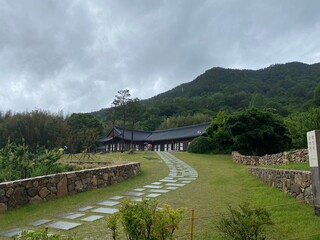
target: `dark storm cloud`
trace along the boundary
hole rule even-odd
[[[233,68],[257,69],[271,64],[298,61],[309,63],[319,62],[320,17],[317,11],[320,5],[316,0],[300,1],[296,0],[274,1],[250,0],[244,1],[237,0],[214,1],[196,0],[150,1],[146,0],[88,1],[37,0],[29,1],[0,0],[0,111],[10,109],[17,111],[44,109],[52,111],[83,112],[98,110],[103,107],[109,107],[117,91],[121,89],[129,89],[134,97],[147,98],[172,88],[179,84],[192,80],[207,69],[217,66]]]

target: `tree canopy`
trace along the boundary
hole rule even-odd
[[[259,110],[255,108],[252,108],[236,112],[230,115],[227,115],[222,112],[215,118],[207,130],[207,134],[212,141],[216,151],[222,151],[237,150],[241,153],[247,155],[262,155],[266,154],[277,153],[287,149],[290,145],[291,138],[289,136],[288,131],[281,117],[267,110]]]

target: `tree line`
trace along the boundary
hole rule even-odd
[[[320,129],[320,108],[313,108],[305,112],[293,114],[285,118],[280,115],[273,109],[264,109],[260,110],[256,108],[250,108],[239,111],[229,114],[221,110],[212,121],[210,125],[206,130],[206,137],[201,137],[192,141],[189,147],[189,152],[203,152],[230,153],[231,151],[236,150],[245,155],[256,155],[261,156],[267,154],[271,154],[293,149],[307,148],[307,141],[306,134],[308,131]]]
[[[88,148],[93,147],[96,138],[102,135],[104,130],[103,125],[100,121],[90,114],[84,113],[74,113],[69,116],[64,117],[62,113],[51,113],[47,111],[39,110],[35,110],[30,112],[14,113],[12,111],[0,112],[0,148],[5,147],[8,141],[18,144],[24,144],[28,146],[31,151],[35,151],[39,146],[47,149],[62,148],[67,145],[71,152],[78,152]]]
[[[229,114],[249,108],[256,108],[261,110],[266,108],[275,109],[280,116],[287,117],[293,114],[303,112],[309,109],[320,107],[320,63],[310,65],[297,62],[273,65],[267,68],[256,70],[244,70],[217,68],[213,68],[208,70],[190,82],[179,85],[171,90],[158,95],[149,99],[140,101],[143,109],[140,118],[135,124],[137,129],[154,131],[152,130],[184,126],[189,124],[198,123],[205,121],[210,121],[216,116],[219,111],[223,111]],[[107,117],[111,115],[112,108],[106,108],[90,113],[102,121],[106,121]]]

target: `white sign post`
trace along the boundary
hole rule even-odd
[[[312,186],[314,203],[315,213],[318,216],[320,216],[320,174],[319,170],[320,150],[320,131],[318,130],[314,130],[307,133],[308,148],[309,160],[310,167],[312,182]]]

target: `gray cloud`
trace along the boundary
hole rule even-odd
[[[19,111],[43,109],[55,112],[62,110],[67,113],[74,112],[87,112],[110,106],[118,90],[129,89],[134,97],[147,98],[172,88],[181,83],[190,81],[209,68],[217,66],[232,68],[255,69],[265,67],[271,64],[298,61],[309,63],[319,62],[320,15],[316,12],[320,6],[320,2],[313,0],[304,1],[296,0],[272,1],[252,0],[228,0],[224,1],[204,0],[147,1],[149,0],[89,1],[36,0],[24,1],[0,0],[0,111],[8,110]]]

